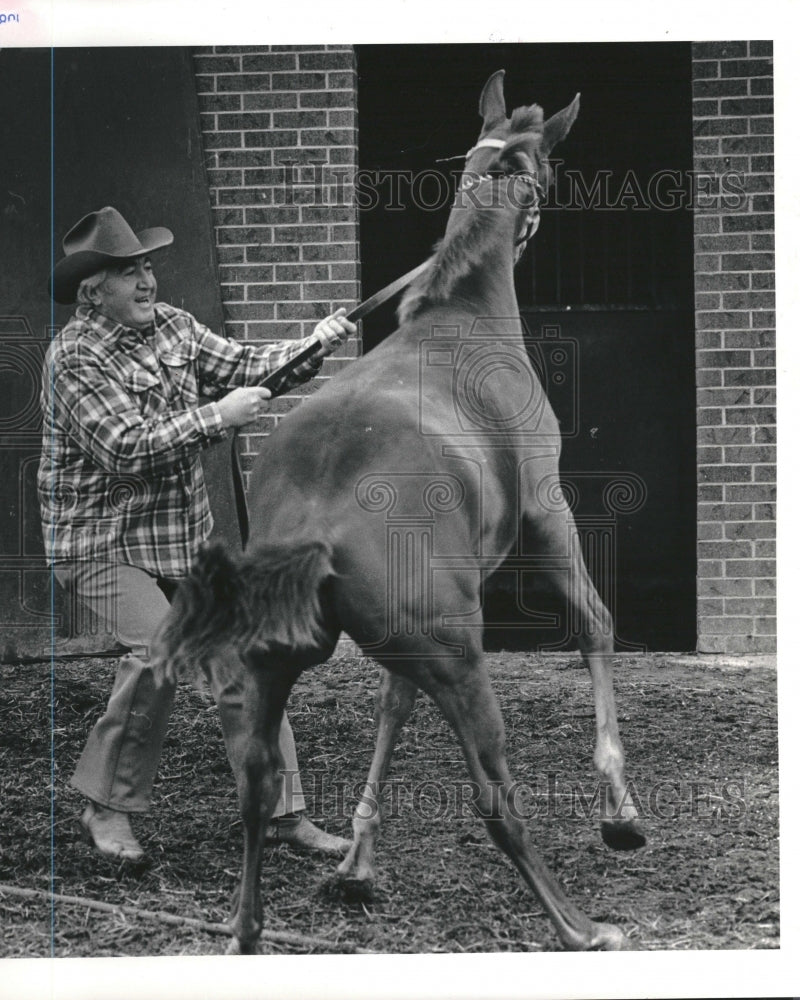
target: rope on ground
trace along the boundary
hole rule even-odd
[[[182,926],[211,933],[232,937],[232,931],[228,924],[207,921],[173,914],[163,911],[155,911],[119,904],[114,904],[82,897],[54,893],[43,890],[12,886],[0,882],[0,893],[21,898],[42,900],[81,907],[117,915],[132,916],[176,926]],[[337,942],[323,938],[282,931],[263,929],[260,936],[261,940],[300,947],[322,949],[339,953],[358,954],[370,954],[370,950],[359,948],[348,942]]]

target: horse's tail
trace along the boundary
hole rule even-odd
[[[217,677],[229,662],[232,671],[240,659],[251,653],[276,656],[303,665],[322,661],[331,651],[339,633],[331,618],[329,585],[334,576],[330,545],[317,541],[294,544],[264,546],[234,559],[221,543],[203,547],[187,578],[183,581],[153,645],[153,660],[172,679],[195,677],[199,668],[208,673],[213,662]]]

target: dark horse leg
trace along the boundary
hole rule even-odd
[[[401,729],[413,709],[417,694],[417,685],[403,677],[384,670],[376,700],[375,717],[377,732],[375,750],[363,792],[353,818],[354,841],[349,853],[338,867],[335,883],[345,897],[367,899],[371,898],[374,879],[374,852],[380,826],[380,804],[381,786],[386,777],[395,745]]]
[[[290,691],[300,671],[261,658],[247,657],[243,688],[242,730],[233,760],[243,826],[244,848],[243,867],[239,890],[235,896],[230,923],[234,936],[228,953],[255,954],[263,922],[260,881],[266,826],[273,812],[280,793],[280,770],[283,764],[278,741],[282,716]]]
[[[619,733],[612,677],[613,641],[613,620],[600,598],[585,567],[578,535],[571,512],[567,509],[547,514],[533,524],[537,555],[543,556],[550,566],[545,571],[553,587],[566,604],[568,619],[577,636],[579,647],[592,678],[596,723],[596,743],[594,763],[603,783],[601,798],[601,833],[606,844],[614,849],[627,850],[642,847],[646,840],[636,821],[638,814],[626,786],[624,753]]]
[[[618,950],[627,946],[626,937],[618,927],[592,921],[568,898],[535,850],[526,827],[509,806],[509,796],[513,794],[513,784],[505,758],[505,730],[496,697],[488,678],[479,649],[473,649],[466,660],[460,658],[450,666],[442,660],[419,663],[419,681],[438,704],[460,740],[471,776],[476,784],[477,794],[473,804],[480,813],[495,844],[510,858],[549,916],[564,947],[571,950]]]

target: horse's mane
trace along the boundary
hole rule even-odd
[[[401,324],[414,318],[423,308],[441,304],[449,299],[456,284],[468,275],[481,264],[489,251],[495,248],[496,240],[486,240],[486,233],[490,233],[493,224],[492,213],[475,211],[459,230],[439,241],[435,246],[429,267],[412,283],[403,296],[397,310],[398,319]]]

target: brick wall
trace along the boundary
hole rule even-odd
[[[772,43],[767,41],[698,42],[693,45],[694,166],[699,180],[695,215],[695,263],[698,436],[698,649],[703,652],[766,653],[775,651],[775,545],[776,457]]]
[[[775,362],[772,48],[767,41],[699,42],[693,45],[694,164],[698,186],[695,220],[698,446],[698,649],[703,652],[768,653],[775,650]],[[207,47],[196,51],[195,64],[227,332],[230,336],[255,341],[307,335],[318,320],[339,304],[352,305],[359,297],[359,250],[353,180],[357,166],[356,59],[350,46]],[[247,473],[261,437],[305,394],[315,389],[313,384],[275,402],[270,416],[242,438],[242,464]],[[323,377],[361,351],[356,340],[324,364]]]
[[[340,305],[353,306],[359,297],[359,250],[353,182],[357,163],[357,130],[355,54],[351,46],[239,46],[196,49],[194,60],[227,336],[258,342],[310,335],[316,322]],[[325,362],[320,376],[313,382],[275,401],[268,416],[239,438],[242,464],[246,477],[259,443],[282,416],[340,366],[360,353],[360,342],[354,338]]]

